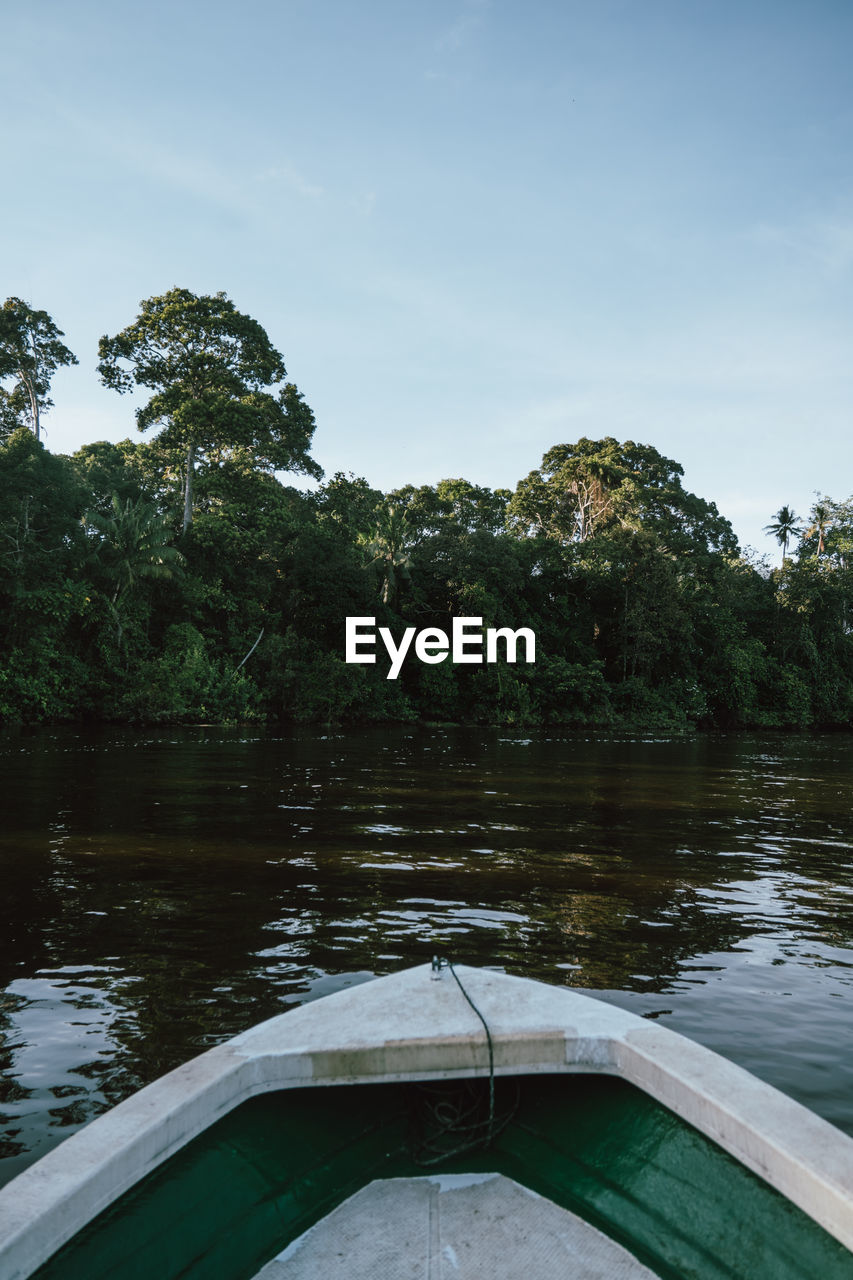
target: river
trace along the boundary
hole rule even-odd
[[[4,1182],[98,1112],[193,1054],[284,1008],[442,953],[454,959],[584,989],[692,1036],[754,1072],[853,1134],[853,805],[853,737],[763,735],[629,736],[415,727],[300,733],[202,727],[152,730],[59,728],[6,732],[0,739],[0,1182]]]

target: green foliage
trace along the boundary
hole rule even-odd
[[[783,562],[787,555],[788,544],[792,537],[797,536],[802,530],[801,522],[794,511],[784,504],[774,516],[772,522],[765,527],[765,531],[775,536],[783,551]]]
[[[410,540],[414,545],[423,537],[444,534],[458,535],[480,531],[495,534],[504,528],[510,492],[502,489],[494,491],[474,485],[463,479],[444,479],[435,486],[405,487],[395,491],[389,496],[404,512],[410,531]]]
[[[469,719],[479,723],[512,726],[529,726],[539,724],[541,719],[534,692],[528,680],[525,668],[517,668],[496,664],[472,670]]]
[[[375,572],[382,603],[387,606],[395,606],[402,585],[410,580],[411,557],[407,549],[409,531],[404,507],[392,500],[382,504],[374,515],[374,523],[371,532],[359,536],[358,541],[363,551],[365,568]]]
[[[345,664],[340,653],[321,649],[289,628],[265,647],[263,684],[268,715],[278,720],[296,723],[349,723],[416,720],[417,714],[405,692],[398,683],[384,680],[375,668]]]
[[[560,655],[546,655],[537,664],[534,682],[537,689],[542,717],[546,723],[573,727],[608,726],[614,719],[610,690],[604,677],[601,663],[586,664],[568,661]]]
[[[114,496],[122,503],[143,498],[155,504],[162,493],[156,466],[152,467],[150,446],[126,439],[118,443],[99,441],[84,446],[68,459],[76,475],[89,496],[89,509],[109,516],[112,509]]]
[[[0,722],[25,723],[53,722],[78,719],[88,708],[84,693],[89,677],[87,666],[77,655],[60,652],[48,662],[44,658],[54,637],[50,629],[46,628],[33,634],[28,647],[14,649],[0,668]]]
[[[172,578],[179,570],[184,558],[176,548],[170,545],[171,533],[168,520],[142,499],[127,498],[123,503],[115,492],[112,497],[112,511],[109,516],[90,510],[84,517],[84,524],[99,536],[92,553],[104,566],[115,583],[113,600],[117,599],[144,578]]]
[[[114,620],[118,643],[122,641],[128,602],[142,581],[171,579],[181,572],[184,561],[182,554],[170,544],[172,536],[169,518],[160,514],[144,500],[127,498],[122,504],[117,494],[113,494],[111,515],[89,510],[84,517],[84,524],[94,535],[90,554],[106,577],[110,611]]]
[[[194,512],[193,485],[197,466],[211,470],[224,467],[299,471],[319,478],[323,472],[307,453],[315,427],[313,415],[294,384],[284,383],[276,393],[267,389],[283,382],[286,373],[283,360],[258,322],[238,311],[224,293],[199,297],[184,289],[175,288],[164,295],[143,301],[137,319],[114,337],[103,336],[99,344],[101,381],[121,394],[142,386],[154,392],[146,404],[135,412],[139,431],[161,425],[160,444],[173,469],[184,467],[184,529],[191,523]]]
[[[807,729],[813,722],[812,700],[806,679],[797,670],[785,669],[779,673],[779,689],[780,717],[784,726],[796,729]]]
[[[720,516],[715,506],[683,490],[680,479],[684,469],[651,447],[630,441],[620,445],[612,436],[595,442],[584,437],[574,445],[556,445],[544,455],[541,467],[519,484],[507,510],[514,527],[523,533],[540,532],[564,544],[584,541],[617,528],[646,531],[657,536],[671,553],[734,552],[737,544],[729,522]]]
[[[0,309],[0,382],[12,380],[11,390],[0,387],[0,440],[20,425],[27,425],[33,432],[36,439],[40,439],[40,414],[53,406],[49,394],[51,377],[59,367],[77,364],[77,358],[60,340],[63,335],[46,311],[35,311],[19,298],[9,297]]]
[[[555,446],[511,495],[456,478],[382,494],[363,479],[338,473],[311,495],[283,486],[273,473],[283,465],[317,471],[307,455],[314,419],[292,383],[270,392],[285,369],[262,329],[220,294],[206,299],[175,290],[144,303],[136,324],[101,345],[103,377],[119,390],[146,385],[154,394],[138,415],[140,426],[161,425],[156,440],[88,444],[69,459],[51,455],[3,401],[12,429],[0,443],[0,719],[30,722],[88,717],[139,722],[269,721],[296,724],[426,720],[578,728],[824,728],[853,725],[853,502],[818,497],[794,552],[775,570],[739,557],[731,528],[712,505],[682,489],[680,466],[649,446],[607,438]],[[453,617],[478,617],[484,627],[530,627],[536,634],[536,664],[428,665],[409,656],[397,680],[387,680],[387,662],[346,664],[343,621],[352,615],[373,617],[399,639],[406,627],[452,629]],[[770,527],[785,552],[800,522],[783,506]],[[195,519],[181,520],[189,496]]]
[[[463,705],[459,683],[456,678],[455,669],[448,661],[435,665],[419,664],[412,682],[414,689],[414,700],[416,705],[421,708],[424,718],[438,722],[458,722],[466,718],[463,711]]]
[[[189,623],[173,624],[167,631],[162,653],[139,664],[133,680],[125,689],[116,709],[121,718],[149,722],[244,722],[259,719],[260,694],[248,675],[233,669],[229,663],[211,653],[210,646],[201,633]]]
[[[321,524],[331,524],[338,527],[352,542],[371,529],[377,512],[384,502],[384,496],[381,491],[372,488],[365,479],[337,472],[331,479],[321,486],[314,497],[317,516]]]
[[[85,495],[67,461],[50,454],[27,427],[19,427],[0,448],[0,719],[29,722],[47,719],[69,719],[88,710],[88,664],[85,659],[85,637],[91,606],[89,587],[79,576],[86,549],[79,521]]]

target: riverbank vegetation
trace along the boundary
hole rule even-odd
[[[462,478],[381,493],[362,478],[338,473],[308,493],[287,484],[288,472],[322,476],[310,453],[315,418],[262,329],[221,294],[203,298],[174,290],[144,303],[135,323],[101,343],[101,378],[118,391],[146,387],[152,397],[136,414],[138,427],[154,438],[87,444],[70,457],[51,454],[37,435],[39,409],[46,410],[51,370],[74,360],[49,316],[10,298],[0,320],[0,720],[25,723],[87,719],[126,722],[268,721],[289,723],[415,720],[592,727],[849,728],[853,719],[853,502],[821,497],[805,521],[783,506],[770,523],[785,553],[777,570],[742,554],[729,523],[712,504],[683,489],[681,467],[649,446],[607,437],[554,446],[514,490],[490,490]],[[398,680],[388,681],[385,666],[345,664],[344,618],[370,615],[398,636],[407,626],[449,628],[453,616],[476,616],[484,627],[530,627],[537,633],[536,664],[470,666],[406,664]],[[41,326],[46,355],[27,337],[27,314]]]

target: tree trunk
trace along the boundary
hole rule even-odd
[[[188,446],[185,487],[185,497],[183,521],[183,532],[185,533],[192,521],[193,478],[195,449],[194,443]]]
[[[21,368],[19,375],[23,383],[29,398],[34,432],[37,442],[40,438],[40,424],[38,399],[33,381],[30,375]]]

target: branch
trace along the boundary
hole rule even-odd
[[[265,628],[262,627],[260,632],[255,642],[242,660],[234,670],[231,677],[233,679],[241,668],[252,654],[257,647],[264,634]]]

